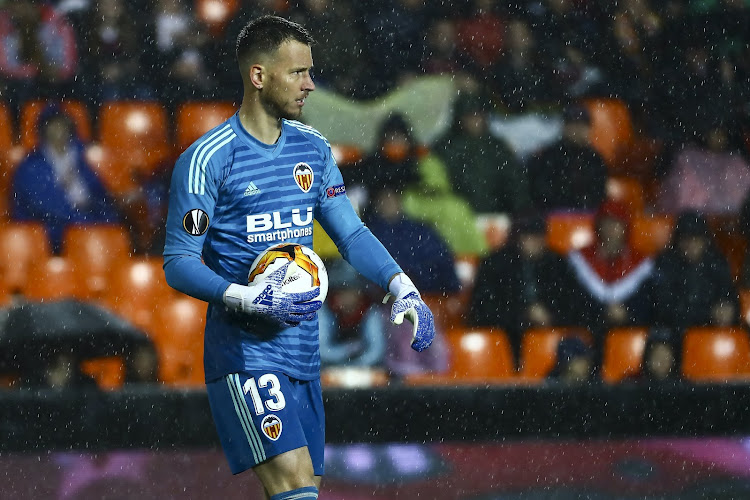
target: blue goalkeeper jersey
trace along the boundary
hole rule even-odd
[[[347,197],[341,174],[332,155],[330,145],[319,132],[298,122],[284,120],[279,140],[273,146],[262,143],[246,132],[236,115],[207,133],[187,149],[177,160],[172,176],[165,248],[165,273],[170,284],[179,290],[209,302],[204,341],[205,380],[210,381],[227,374],[245,370],[275,370],[305,381],[319,377],[320,362],[317,318],[286,329],[271,328],[260,319],[227,310],[222,301],[223,292],[230,283],[246,284],[250,266],[259,253],[280,242],[296,242],[312,248],[313,219],[317,219],[336,243],[343,256],[366,276],[386,288],[389,278],[401,269],[356,216]]]

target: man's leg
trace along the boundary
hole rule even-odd
[[[263,484],[267,494],[271,498],[279,494],[296,490],[302,488],[311,487],[315,489],[316,496],[309,498],[317,498],[317,490],[320,483],[319,476],[314,476],[313,467],[307,447],[302,447],[275,456],[256,466],[253,469]],[[308,499],[305,495],[300,497],[300,499]]]

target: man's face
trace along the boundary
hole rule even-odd
[[[310,73],[313,63],[310,46],[303,43],[292,40],[282,43],[265,66],[267,79],[260,94],[260,100],[266,111],[273,116],[280,118],[293,119],[298,119],[301,115],[305,100],[309,93],[315,89]]]

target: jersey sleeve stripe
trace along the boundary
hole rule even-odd
[[[191,159],[188,182],[188,192],[191,194],[197,194],[197,190],[198,186],[193,183],[194,175],[197,180],[197,174],[195,171],[196,166],[200,160],[197,160],[202,151],[211,146],[216,139],[227,131],[228,128],[232,128],[230,124],[226,124],[226,125],[205,139],[194,151]]]
[[[205,191],[205,172],[206,166],[211,158],[215,152],[236,138],[236,134],[231,133],[231,135],[223,141],[215,146],[207,155],[201,166],[200,191],[200,195],[204,195]]]

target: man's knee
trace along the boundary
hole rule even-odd
[[[276,495],[284,492],[295,491],[302,488],[311,487],[317,491],[315,478],[312,463],[306,446],[274,457],[254,468],[257,475],[270,495],[272,499],[276,500]],[[303,496],[298,499],[306,499],[309,497]]]
[[[270,497],[270,500],[318,500],[318,489],[314,486],[309,486],[277,494]]]

